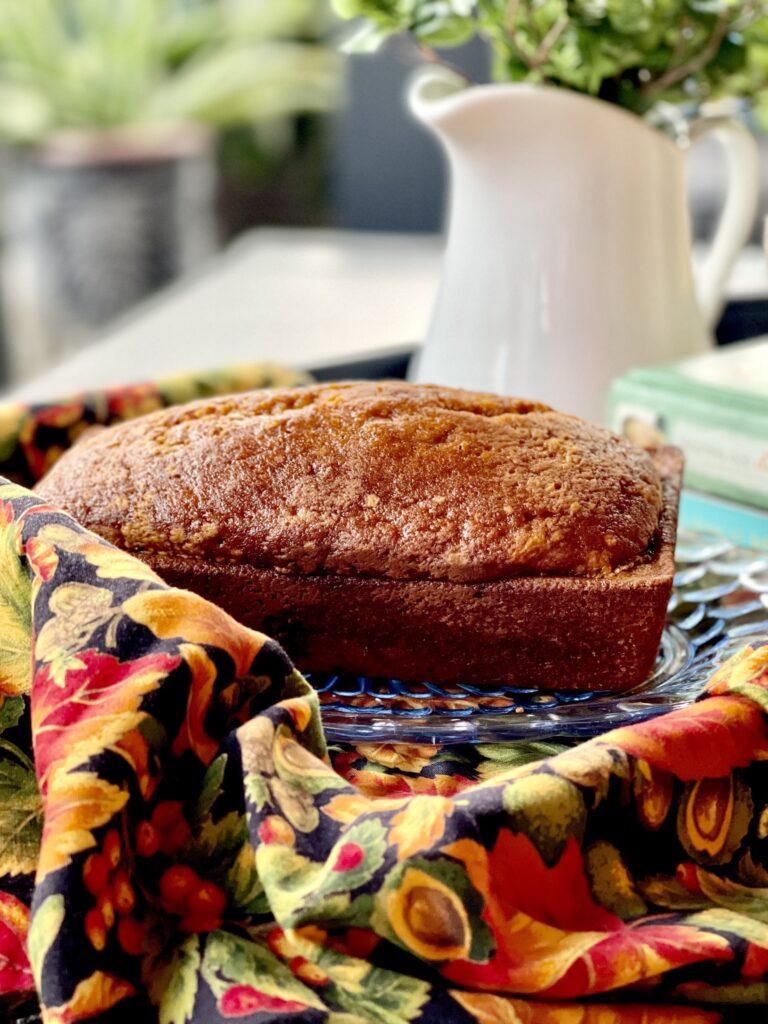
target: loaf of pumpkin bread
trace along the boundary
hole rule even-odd
[[[642,681],[654,665],[672,580],[680,456],[673,448],[647,453],[604,429],[537,403],[438,387],[391,382],[349,383],[247,393],[167,409],[90,436],[66,454],[37,488],[43,498],[60,504],[84,525],[147,562],[170,583],[200,592],[246,624],[277,637],[300,668],[439,682],[504,683],[539,687],[624,689]]]

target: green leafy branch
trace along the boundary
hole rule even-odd
[[[347,48],[358,50],[373,49],[389,36],[404,31],[416,39],[423,53],[435,59],[434,47],[457,45],[478,33],[490,42],[495,58],[495,71],[497,79],[550,84],[594,95],[644,115],[660,102],[698,104],[725,95],[750,97],[760,105],[768,89],[768,0],[335,0],[335,7],[342,16],[362,19]]]

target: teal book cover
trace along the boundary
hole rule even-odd
[[[689,488],[768,509],[768,338],[730,346],[675,363],[633,369],[614,381],[610,394],[609,422],[612,429],[643,445],[666,443],[680,447],[686,456],[685,483]]]
[[[688,489],[684,489],[681,496],[680,511],[680,528],[689,530],[718,534],[739,547],[762,551],[768,556],[768,510],[736,502]]]

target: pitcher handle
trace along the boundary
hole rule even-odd
[[[729,117],[702,118],[694,122],[690,130],[691,144],[706,136],[712,136],[722,145],[725,154],[728,180],[728,190],[724,206],[708,252],[696,275],[699,305],[708,328],[713,330],[723,310],[725,289],[732,267],[748,239],[754,224],[758,206],[760,185],[760,167],[758,147],[754,137],[744,125]]]

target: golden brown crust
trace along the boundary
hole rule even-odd
[[[529,575],[609,575],[643,558],[657,529],[662,502],[659,474],[648,454],[603,429],[535,403],[430,386],[385,382],[337,384],[245,394],[171,408],[99,433],[68,452],[37,489],[42,496],[62,505],[84,524],[125,549],[154,556],[181,554],[207,563],[240,565],[292,573],[478,583]]]
[[[213,564],[163,554],[149,556],[148,562],[168,583],[195,591],[224,608],[238,620],[279,640],[300,669],[387,677],[447,684],[462,682],[483,686],[506,685],[555,689],[626,690],[646,680],[656,660],[674,573],[674,551],[682,462],[678,449],[662,448],[652,454],[662,478],[664,501],[658,531],[645,562],[607,577],[531,576],[479,583],[289,574],[239,565]]]

